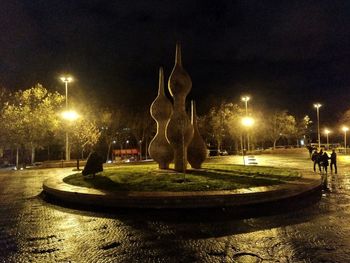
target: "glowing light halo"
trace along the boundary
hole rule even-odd
[[[69,121],[74,121],[80,117],[78,113],[77,112],[73,110],[68,110],[70,111],[65,111],[61,113],[63,119],[65,119]]]

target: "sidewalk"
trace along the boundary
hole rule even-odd
[[[314,192],[321,189],[321,180],[320,176],[309,172],[302,172],[302,178],[298,180],[275,186],[259,187],[226,191],[176,192],[110,192],[70,185],[63,182],[64,175],[54,178],[50,178],[43,182],[43,186],[44,192],[48,195],[62,201],[78,205],[90,206],[94,207],[117,208],[125,207],[132,208],[182,208],[227,207],[237,207],[265,203],[283,200]]]

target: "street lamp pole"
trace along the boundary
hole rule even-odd
[[[142,160],[142,140],[139,140],[139,152],[140,150],[139,156],[141,162]]]
[[[66,97],[65,95],[66,103],[66,111],[68,111],[69,110],[68,105],[68,83],[72,81],[72,77],[70,77],[64,76],[60,78],[65,84],[65,91]],[[65,150],[65,157],[66,161],[68,161],[70,160],[70,156],[69,141],[68,129],[66,130]]]
[[[240,99],[245,103],[246,119],[248,116],[248,102],[250,99],[250,97],[248,96],[244,96]],[[250,144],[249,139],[249,135],[247,131],[247,149],[249,152]]]
[[[248,117],[244,117],[243,119],[242,117],[241,124],[248,129],[253,126],[255,121],[254,120],[253,118]],[[245,154],[243,149],[242,153],[243,159],[244,166],[245,164],[245,160],[244,156]]]
[[[349,129],[349,128],[344,126],[342,129],[344,132],[344,140],[345,154],[347,154],[347,148],[346,139],[347,135],[346,137],[347,132]]]
[[[314,106],[316,108],[317,114],[317,118],[318,134],[318,145],[320,149],[321,147],[320,131],[320,122],[319,113],[319,109],[322,105],[319,103],[315,103]]]
[[[246,118],[248,115],[248,102],[250,99],[250,97],[248,96],[244,96],[240,99],[243,99],[241,100],[245,102]]]
[[[65,92],[66,96],[65,94],[66,102],[66,110],[68,110],[68,81],[66,80],[64,80],[65,86]]]

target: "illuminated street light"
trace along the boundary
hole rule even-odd
[[[250,97],[248,96],[244,96],[240,99],[244,102],[245,102],[245,103],[246,117],[248,114],[248,102],[250,99]]]
[[[72,122],[79,118],[80,117],[77,112],[73,111],[65,111],[61,113],[62,118],[70,122]],[[68,128],[66,131],[65,145],[66,161],[69,161],[70,159],[70,154],[69,139]]]
[[[244,117],[243,117],[241,121],[242,125],[248,128],[254,125],[254,119],[250,117],[246,117],[248,116]],[[243,139],[243,135],[242,138],[242,152],[243,150],[243,144],[244,140]],[[247,139],[247,147],[249,151],[249,142]],[[248,138],[248,133],[247,136]]]
[[[347,154],[347,150],[346,139],[346,134],[349,129],[348,127],[344,126],[343,125],[342,129],[344,132],[344,142],[345,150],[345,154]]]
[[[242,118],[242,125],[246,127],[250,127],[254,125],[254,119],[250,117],[246,117]]]
[[[72,82],[73,80],[74,79],[70,76],[64,76],[60,77],[61,81],[65,83],[65,90],[66,96],[65,94],[66,102],[66,113],[62,114],[63,118],[71,121],[76,120],[73,118],[78,117],[73,114],[74,113],[69,113],[68,98],[68,83]],[[66,132],[66,139],[65,156],[66,161],[69,161],[70,159],[69,141],[68,130]]]
[[[331,131],[326,128],[324,131],[324,132],[326,135],[327,145],[327,149],[329,149],[329,133],[331,133]]]
[[[319,109],[322,105],[319,103],[315,103],[314,106],[316,109],[317,113],[317,117],[318,133],[318,142],[319,148],[321,147],[320,134],[320,126],[319,113]]]
[[[254,124],[254,119],[250,117],[246,117],[248,116],[242,118],[241,123],[242,125],[248,128],[253,126]],[[245,166],[245,157],[244,159],[245,152],[244,154],[245,150],[243,148],[243,135],[242,133],[242,137],[241,144],[242,150],[243,162]]]
[[[246,117],[248,117],[248,102],[250,99],[250,97],[248,96],[243,96],[241,99],[245,104]],[[250,146],[249,139],[249,135],[247,132],[247,150],[249,151]],[[243,144],[245,144],[244,141]]]
[[[66,102],[66,110],[68,110],[68,83],[73,81],[73,78],[69,76],[63,76],[59,78],[61,79],[61,81],[65,83]]]
[[[62,112],[62,117],[66,120],[73,121],[79,118],[79,116],[77,112],[70,110],[72,111],[66,111]]]

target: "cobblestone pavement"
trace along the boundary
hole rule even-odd
[[[339,177],[330,176],[329,181],[329,191],[323,193],[320,201],[285,213],[248,218],[242,218],[223,216],[226,212],[218,213],[214,220],[212,209],[206,212],[212,215],[210,220],[198,216],[196,211],[177,212],[135,211],[120,210],[113,213],[85,211],[62,207],[45,201],[41,196],[43,180],[58,173],[71,173],[71,169],[58,169],[11,171],[0,171],[0,262],[212,262],[350,262],[350,175],[345,160],[339,167]],[[260,164],[272,164],[277,165],[288,160],[288,165],[302,167],[312,166],[308,158],[295,156],[260,156],[256,158]],[[228,162],[234,162],[236,157],[222,158]]]

